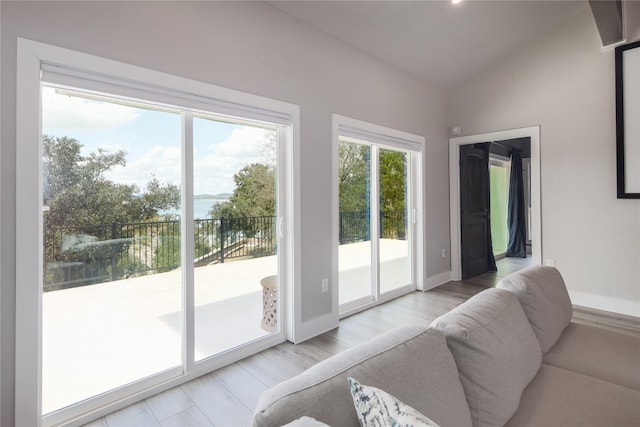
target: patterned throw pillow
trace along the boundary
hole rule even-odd
[[[377,388],[360,384],[354,379],[349,376],[348,381],[360,424],[363,427],[409,427],[413,426],[420,427],[438,427],[438,425],[428,418],[413,408],[401,402],[393,396]]]
[[[314,418],[306,416],[297,419],[287,424],[281,427],[331,427],[326,424],[318,421]]]

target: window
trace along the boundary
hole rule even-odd
[[[42,413],[49,414],[122,386],[181,365],[182,282],[180,273],[181,187],[181,116],[179,111],[171,111],[137,101],[127,106],[118,99],[42,84],[42,202],[43,244],[42,313]]]
[[[342,117],[334,116],[334,129],[337,148],[336,222],[338,270],[338,298],[341,313],[347,313],[378,301],[385,300],[415,289],[421,285],[421,263],[418,254],[422,248],[421,230],[419,217],[421,212],[422,152],[423,138]]]
[[[17,398],[16,422],[23,425],[54,424],[81,418],[86,414],[162,384],[179,383],[284,340],[287,327],[287,292],[292,288],[293,254],[293,130],[298,124],[298,107],[33,42],[19,41],[18,163],[20,171],[17,184],[23,197],[17,207],[20,220],[18,224],[17,333],[24,338],[17,343],[16,396],[38,396],[38,400]]]

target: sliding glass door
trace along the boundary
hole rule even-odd
[[[376,301],[382,296],[387,296],[408,289],[415,289],[414,238],[414,229],[410,212],[414,212],[411,163],[415,153],[410,150],[360,139],[340,136],[338,148],[338,196],[339,204],[338,225],[339,302],[342,313]]]
[[[278,249],[277,240],[278,196],[277,127],[251,123],[230,123],[221,117],[199,114],[193,119],[194,145],[194,195],[193,199],[194,219],[195,352],[194,356],[197,361],[216,355],[273,333],[279,325],[275,318],[277,306],[269,308],[278,288]],[[263,323],[263,315],[270,319]],[[268,302],[264,312],[265,297]]]
[[[372,147],[355,141],[340,140],[339,147],[339,281],[339,300],[341,304],[361,302],[365,303],[373,300],[375,290],[372,286],[372,260],[373,246],[371,236],[372,211],[371,184],[372,165],[371,161]]]
[[[83,93],[43,85],[42,200],[44,271],[42,301],[42,412],[47,414],[157,373],[180,367],[182,359],[182,282],[180,272],[180,216],[171,212],[180,212],[183,201],[180,193],[181,137],[181,117],[178,111],[157,108],[151,104],[122,105],[115,100],[99,99]]]
[[[26,218],[37,208],[33,223],[24,222],[17,231],[21,241],[34,241],[17,249],[23,272],[37,272],[29,281],[20,273],[17,302],[20,312],[33,312],[35,316],[18,316],[18,329],[34,331],[33,340],[22,340],[17,353],[20,367],[27,354],[39,355],[17,370],[17,383],[39,399],[21,402],[17,418],[25,425],[57,425],[164,384],[211,370],[285,340],[283,284],[289,278],[292,219],[292,115],[298,111],[278,103],[286,112],[217,101],[201,102],[200,98],[151,86],[143,89],[128,81],[100,82],[81,77],[76,68],[65,75],[57,66],[54,73],[45,71],[31,92],[38,105],[29,111],[41,113],[36,141],[18,154],[34,170],[20,179],[19,189],[38,196],[17,208]],[[41,152],[41,159],[28,156]],[[173,83],[171,76],[160,78]]]

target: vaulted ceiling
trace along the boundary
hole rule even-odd
[[[439,87],[446,89],[462,82],[499,60],[549,33],[590,7],[586,1],[487,1],[467,0],[457,4],[444,0],[440,1],[276,1],[270,2],[283,11],[351,45],[419,77]]]

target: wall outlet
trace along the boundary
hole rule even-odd
[[[446,249],[442,249],[441,251],[441,255],[442,259],[445,259],[446,257]]]
[[[545,259],[544,264],[544,265],[548,266],[555,267],[556,264],[555,259]]]
[[[328,292],[328,288],[329,288],[328,284],[328,280],[329,279],[326,278],[322,279],[322,292],[324,293]]]

